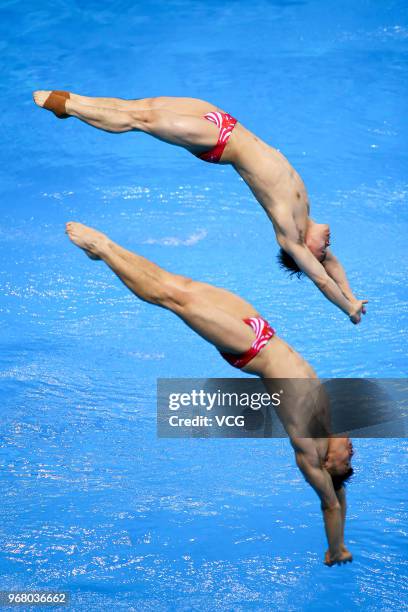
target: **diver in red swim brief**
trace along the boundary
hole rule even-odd
[[[37,105],[53,112],[60,118],[75,117],[99,129],[114,133],[141,131],[149,134],[162,141],[182,147],[203,160],[213,163],[231,164],[248,186],[271,220],[280,246],[279,263],[292,273],[300,274],[305,273],[325,296],[346,314],[354,324],[359,323],[365,311],[366,300],[357,299],[352,291],[343,268],[330,249],[330,229],[328,225],[316,223],[310,216],[310,207],[306,188],[300,176],[285,157],[276,149],[264,142],[227,113],[206,101],[190,98],[159,97],[133,100],[88,97],[61,90],[34,92],[34,99]]]
[[[221,346],[224,357],[231,363],[247,372],[262,377],[267,391],[271,378],[303,379],[301,383],[316,377],[312,367],[295,351],[279,338],[252,305],[233,293],[168,272],[143,257],[128,251],[100,232],[80,224],[71,222],[67,224],[67,233],[71,241],[85,252],[88,257],[104,262],[122,281],[134,295],[144,301],[143,312],[148,317],[146,302],[170,310],[194,331],[219,350]],[[327,566],[352,561],[352,556],[344,544],[345,508],[345,496],[342,484],[352,473],[350,462],[352,454],[352,446],[348,438],[302,438],[297,435],[296,419],[291,402],[283,403],[279,409],[279,416],[291,440],[295,453],[297,466],[319,497],[329,546],[324,559]],[[174,354],[186,349],[176,345],[168,356],[170,360],[174,360]],[[312,406],[314,419],[317,407],[315,401]]]

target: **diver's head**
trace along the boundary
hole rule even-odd
[[[326,224],[319,224],[309,219],[305,237],[304,243],[320,263],[323,263],[326,257],[328,248],[330,244],[330,227]],[[277,256],[278,263],[282,269],[286,270],[290,276],[295,275],[299,278],[304,274],[290,254],[288,254],[282,247]]]
[[[309,219],[308,226],[306,231],[305,242],[306,245],[319,262],[323,262],[326,257],[327,248],[330,246],[330,227],[326,224],[318,224]]]
[[[340,489],[344,482],[350,478],[353,473],[353,470],[351,466],[351,458],[354,453],[352,443],[348,437],[346,438],[329,438],[328,450],[324,464],[325,469],[328,471],[332,478],[334,487],[336,490]]]

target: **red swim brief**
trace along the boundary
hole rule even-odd
[[[241,354],[235,354],[220,352],[221,355],[233,366],[237,368],[242,368],[252,360],[268,342],[274,335],[275,331],[263,317],[250,317],[242,320],[252,328],[256,335],[256,337],[251,346],[247,351]]]
[[[205,161],[212,163],[217,163],[219,162],[226,145],[237,122],[237,120],[227,113],[215,112],[211,112],[203,116],[205,119],[215,124],[219,129],[219,135],[217,144],[210,150],[196,155],[196,156]]]

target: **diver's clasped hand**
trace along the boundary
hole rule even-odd
[[[350,319],[353,324],[357,324],[360,323],[362,315],[366,315],[366,310],[365,306],[368,302],[368,300],[356,300],[352,302],[352,308],[349,314]]]
[[[340,550],[336,554],[332,555],[330,554],[330,550],[327,550],[325,554],[324,564],[330,567],[334,565],[342,565],[352,561],[353,559],[352,555],[345,546],[342,546]]]

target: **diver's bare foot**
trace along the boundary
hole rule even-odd
[[[40,107],[43,107],[45,102],[51,93],[50,89],[49,91],[38,90],[33,92],[33,97],[35,104]]]
[[[34,101],[38,106],[47,110],[51,110],[58,118],[66,118],[69,116],[66,112],[66,100],[70,98],[70,92],[59,90],[38,90],[33,92],[33,97]]]
[[[71,241],[80,248],[92,259],[100,260],[103,254],[109,247],[109,241],[106,235],[80,223],[74,222],[68,222],[66,225],[66,232]]]

